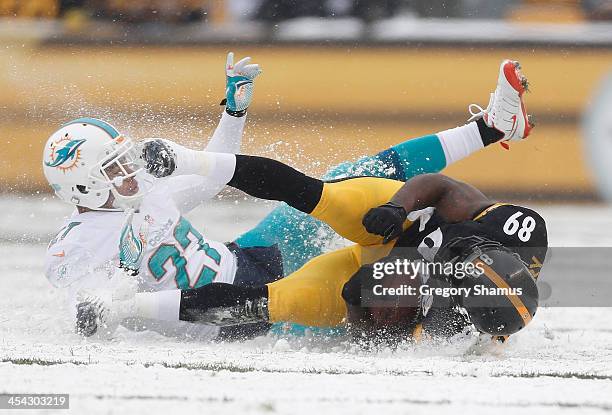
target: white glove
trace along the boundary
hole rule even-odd
[[[233,52],[229,52],[227,56],[226,67],[226,96],[225,101],[226,109],[230,114],[239,116],[244,115],[244,113],[251,103],[253,94],[254,84],[254,80],[262,71],[258,64],[249,64],[251,58],[247,57],[243,58],[234,65],[234,56]]]

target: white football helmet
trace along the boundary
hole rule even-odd
[[[45,145],[43,156],[43,170],[46,178],[58,197],[69,203],[95,210],[117,211],[127,209],[136,209],[146,192],[145,187],[147,181],[144,177],[144,171],[138,148],[131,139],[120,134],[112,125],[94,118],[79,118],[67,123],[49,137]],[[103,207],[113,194],[114,200],[110,206]],[[133,178],[127,185],[123,186],[125,180]]]

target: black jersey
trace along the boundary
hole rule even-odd
[[[396,249],[404,247],[411,247],[416,248],[420,255],[427,261],[443,261],[439,248],[449,241],[459,237],[477,236],[498,242],[519,255],[534,277],[537,278],[545,259],[548,247],[547,231],[545,220],[534,210],[522,206],[498,203],[476,214],[474,219],[457,223],[448,223],[439,215],[435,213],[427,220],[422,218],[417,221],[402,234],[395,245]],[[419,221],[425,222],[423,227]]]

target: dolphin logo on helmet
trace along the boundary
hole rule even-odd
[[[70,160],[78,159],[78,150],[81,145],[87,140],[81,139],[79,140],[71,140],[61,148],[58,150],[53,149],[52,156],[55,158],[50,162],[45,162],[46,165],[50,167],[60,167],[65,163]]]

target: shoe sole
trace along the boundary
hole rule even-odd
[[[529,91],[529,84],[528,80],[521,72],[521,67],[519,61],[507,60],[503,60],[500,70],[503,71],[505,79],[519,94],[523,116],[525,120],[525,126],[523,135],[523,139],[527,138],[534,126],[530,121],[528,114],[527,116],[525,105],[523,99],[523,94]]]

